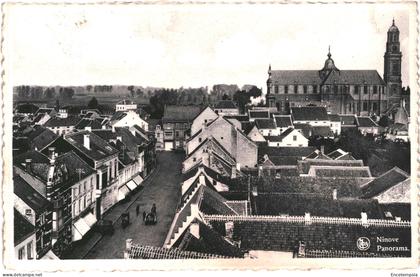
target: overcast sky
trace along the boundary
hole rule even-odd
[[[13,79],[13,84],[64,85],[110,84],[170,87],[209,86],[219,83],[236,84],[254,84],[265,89],[268,65],[271,63],[273,69],[321,69],[326,58],[329,44],[336,66],[340,69],[376,69],[382,76],[386,34],[394,18],[400,32],[401,47],[403,55],[402,71],[403,85],[408,85],[408,58],[409,17],[408,8],[399,4],[377,5],[343,5],[168,5],[80,6],[13,6],[8,12],[6,19],[8,30],[5,41],[9,54],[6,58],[10,66],[6,70]]]

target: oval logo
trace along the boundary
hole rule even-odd
[[[357,248],[361,251],[365,251],[369,249],[371,244],[369,239],[366,237],[361,237],[357,239]]]

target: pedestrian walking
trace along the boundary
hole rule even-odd
[[[140,215],[139,214],[139,205],[137,205],[136,208],[136,216]]]
[[[156,213],[156,206],[154,202],[153,205],[151,209],[151,213],[155,215]]]
[[[146,213],[147,212],[143,211],[143,221],[145,221],[146,217]]]

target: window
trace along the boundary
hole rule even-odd
[[[202,142],[202,138],[201,137],[197,139],[199,140],[197,141]]]
[[[372,104],[372,108],[375,113],[377,110],[378,105],[376,104],[378,103],[374,102]]]
[[[377,86],[373,86],[373,94],[377,94],[378,88]]]
[[[367,111],[368,109],[368,104],[365,100],[363,103],[363,107],[362,105],[363,109],[363,111]]]
[[[18,252],[18,259],[21,260],[25,258],[24,255],[25,257],[25,247],[23,247],[19,249]]]
[[[276,85],[274,86],[275,94],[278,94],[279,93],[279,89],[278,85]]]
[[[207,123],[208,120],[206,119],[205,118],[204,123]]]
[[[33,259],[32,254],[32,242],[29,242],[27,245],[27,258],[29,259]]]
[[[307,86],[305,85],[304,84],[303,89],[304,94],[307,94]]]
[[[313,85],[313,93],[316,93],[314,94],[318,93],[317,87],[318,88],[316,85]]]
[[[368,94],[368,88],[365,84],[364,89],[364,94]]]
[[[32,210],[30,209],[26,209],[25,212],[26,217],[27,216],[31,216],[32,214]]]
[[[288,94],[288,85],[285,85],[284,88],[284,93],[287,94]]]
[[[294,85],[294,93],[297,94],[298,92],[298,85]]]
[[[223,140],[223,137],[221,137],[221,140]]]
[[[359,94],[360,87],[357,85],[354,87],[354,92],[355,94]]]
[[[293,141],[297,141],[297,136],[295,134],[293,137]]]
[[[180,133],[181,132],[177,131],[176,130],[175,135],[177,138],[180,137]]]
[[[194,162],[196,162],[196,158],[194,156],[193,161]]]
[[[338,92],[338,87],[339,86],[335,85],[334,84],[333,89],[334,94],[337,94]]]

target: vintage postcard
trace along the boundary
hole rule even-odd
[[[2,58],[3,178],[2,182],[3,242],[3,261],[7,269],[80,271],[84,270],[261,269],[371,268],[382,269],[415,268],[418,263],[418,98],[418,19],[416,2],[294,3],[200,2],[184,4],[168,2],[95,3],[4,3],[2,7]]]

